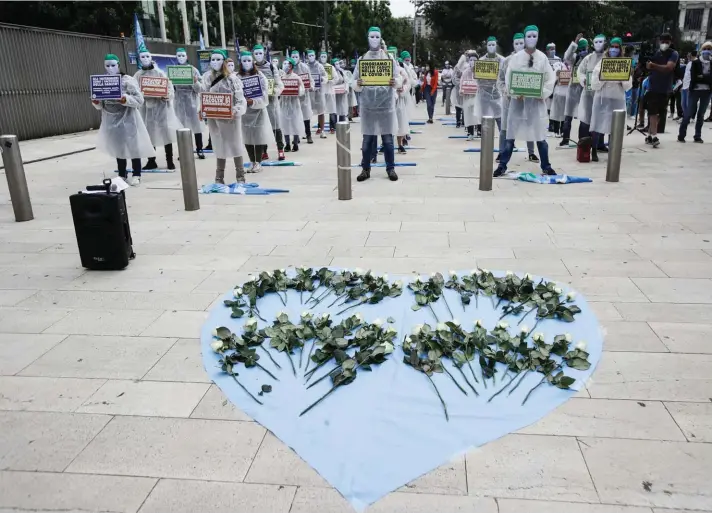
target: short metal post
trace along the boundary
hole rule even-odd
[[[609,141],[607,169],[606,174],[606,182],[618,182],[619,180],[623,141],[626,119],[626,110],[614,110],[611,125],[611,132]]]
[[[191,129],[185,128],[177,129],[177,139],[183,195],[184,199],[185,210],[190,211],[198,210],[200,208],[195,164],[195,158],[193,152],[193,135]]]
[[[336,124],[337,163],[338,200],[352,200],[351,170],[350,130],[350,123],[342,121]]]
[[[495,119],[491,116],[486,116],[482,118],[481,142],[480,147],[480,168],[479,191],[492,191],[493,169]]]
[[[2,155],[9,191],[11,201],[16,221],[21,222],[28,221],[34,219],[29,192],[23,165],[21,153],[17,136],[13,135],[4,135],[0,137],[0,152]]]

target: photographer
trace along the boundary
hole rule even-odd
[[[660,116],[665,116],[669,95],[672,89],[675,68],[679,58],[679,54],[670,48],[672,38],[669,33],[665,33],[660,36],[659,49],[646,64],[646,68],[650,70],[649,83],[650,89],[647,95],[646,101],[649,114],[649,134],[646,139],[646,143],[656,148],[661,144],[657,136]]]

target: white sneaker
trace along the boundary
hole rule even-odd
[[[472,135],[468,135],[467,137],[467,141],[474,141],[474,136]]]
[[[255,163],[252,169],[252,172],[254,173],[258,173],[263,170],[261,163]]]
[[[134,176],[130,178],[129,182],[128,182],[130,186],[139,186],[141,182],[141,178],[137,176]]]
[[[323,139],[327,139],[327,135],[323,132],[320,134],[320,138]]]

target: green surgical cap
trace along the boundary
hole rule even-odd
[[[490,36],[487,38],[487,42],[491,42],[492,41],[496,42],[497,40],[498,39],[494,36]]]
[[[397,53],[397,47],[393,46],[391,46],[386,49],[390,52]]]
[[[222,49],[214,49],[213,51],[212,49],[211,55],[218,54],[222,56],[224,60],[228,58],[228,54],[226,50]]]
[[[381,31],[379,27],[371,26],[368,30],[369,35],[372,32],[378,32],[380,35]]]
[[[604,34],[603,34],[600,34],[596,35],[594,39],[604,39],[605,41],[606,37]]]
[[[513,40],[522,39],[524,39],[524,34],[522,33],[515,33],[513,37]]]
[[[398,62],[401,63],[403,63],[403,58],[398,58]]]
[[[138,55],[139,54],[144,53],[150,53],[146,46],[145,47],[145,43],[142,42],[139,46],[137,50]]]
[[[307,55],[314,54],[315,54],[315,51],[311,49],[308,49],[306,52]]]
[[[530,25],[526,27],[525,26],[524,32],[525,34],[528,32],[536,32],[538,33],[539,31],[538,27],[535,25]]]
[[[329,54],[325,51],[321,51],[320,54],[321,55],[327,55]]]
[[[546,46],[546,48],[554,48],[556,47],[555,43],[551,42],[553,43],[548,43]]]
[[[292,56],[299,56],[299,52],[297,50],[293,50],[291,53]]]
[[[610,43],[611,45],[616,44],[622,46],[622,39],[618,37],[615,37],[611,39]]]
[[[402,59],[407,59],[411,58],[411,56],[409,52],[405,50],[400,53]]]
[[[583,38],[579,40],[578,45],[578,49],[583,49],[587,48],[589,44],[587,40]]]
[[[252,53],[248,51],[244,51],[240,52],[240,57],[245,56],[247,56],[252,57]]]
[[[264,50],[264,47],[262,45],[258,44],[253,47],[253,51],[258,50]]]
[[[341,60],[337,58],[332,58],[331,60],[331,64],[335,64]]]
[[[295,60],[291,58],[286,58],[288,59],[284,59],[292,65],[293,68],[296,64]]]
[[[187,53],[185,49],[186,48],[178,48],[176,51],[176,53],[182,52],[183,53]]]
[[[106,54],[104,58],[105,61],[113,60],[117,62],[118,63],[120,62],[118,57],[114,54]]]

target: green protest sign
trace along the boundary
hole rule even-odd
[[[516,71],[512,71],[510,78],[509,90],[510,96],[520,96],[536,98],[542,98],[543,88],[544,73],[538,72]]]
[[[194,81],[193,76],[192,66],[188,65],[168,65],[167,68],[167,73],[169,80],[175,85],[192,85]]]

